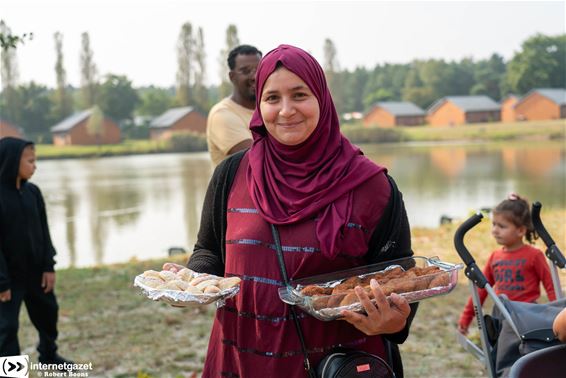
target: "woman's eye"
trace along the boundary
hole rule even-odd
[[[277,100],[277,96],[273,95],[270,95],[265,98],[266,103],[267,102],[273,102]]]

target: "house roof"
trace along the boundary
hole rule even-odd
[[[500,105],[489,97],[481,95],[482,96],[450,96],[444,97],[438,100],[432,104],[428,111],[429,114],[434,112],[442,105],[446,102],[449,101],[465,112],[489,111],[493,111],[500,110]]]
[[[533,93],[538,93],[554,102],[558,105],[566,105],[566,89],[560,88],[536,88],[538,89],[533,89],[526,94],[521,100],[521,102]]]
[[[85,110],[81,112],[73,114],[51,128],[50,131],[55,133],[60,132],[64,132],[68,131],[86,119],[91,115],[92,111],[90,108],[89,110]]]
[[[410,102],[380,102],[375,105],[384,109],[388,112],[396,116],[414,116],[425,115],[425,112],[420,108],[414,104]]]
[[[168,110],[158,117],[153,120],[150,124],[150,128],[166,128],[171,126],[185,116],[195,110],[193,107],[179,107],[177,108],[173,108]]]

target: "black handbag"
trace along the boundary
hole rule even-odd
[[[309,378],[348,378],[352,377],[369,378],[395,378],[395,375],[388,363],[378,356],[362,351],[343,348],[335,348],[327,355],[322,359],[316,368],[312,367],[309,360],[308,353],[302,330],[293,305],[289,305],[291,314],[300,342],[303,355],[304,365],[305,370]],[[287,274],[278,231],[275,225],[271,224],[271,228],[275,244],[281,276],[285,285],[290,286]]]

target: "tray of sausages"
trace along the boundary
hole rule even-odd
[[[457,283],[458,270],[462,268],[463,264],[454,264],[441,261],[436,257],[413,256],[409,258],[405,258],[376,264],[368,265],[342,271],[319,275],[292,281],[290,287],[279,287],[279,296],[282,301],[289,304],[295,305],[316,318],[327,321],[342,318],[341,310],[349,310],[363,313],[364,309],[354,291],[355,286],[361,286],[373,302],[373,294],[370,288],[370,281],[375,278],[386,297],[394,293],[406,298],[409,303],[416,302],[447,293],[453,290]]]
[[[198,273],[186,268],[184,268],[175,273],[171,271],[164,270],[160,271],[148,270],[135,277],[134,282],[134,286],[139,287],[145,296],[152,300],[164,302],[179,307],[184,307],[194,305],[204,305],[214,303],[219,307],[224,304],[225,299],[232,297],[238,293],[241,280],[239,277],[219,277],[214,275],[203,273]]]

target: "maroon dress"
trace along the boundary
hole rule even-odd
[[[246,153],[239,167],[228,199],[225,276],[239,276],[242,280],[240,292],[217,311],[208,348],[203,377],[299,377],[306,376],[303,366],[303,357],[299,340],[287,305],[279,299],[278,290],[283,284],[278,265],[276,252],[269,224],[261,218],[248,193],[245,174],[248,166],[248,157]],[[380,218],[390,196],[390,189],[385,173],[380,173],[355,189],[352,216],[344,232],[343,250],[333,261],[322,256],[315,234],[315,218],[291,225],[278,226],[287,272],[291,280],[346,269],[365,264],[364,257],[370,237]],[[318,320],[296,308],[312,363],[316,365],[329,350],[338,346],[351,347],[384,356],[383,342],[380,336],[367,336],[348,323],[340,320],[326,322]]]

